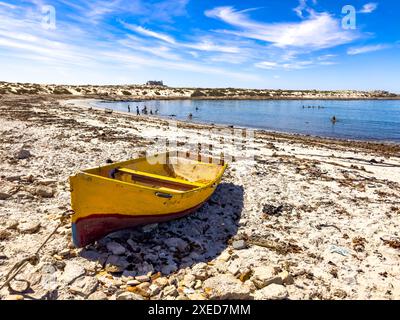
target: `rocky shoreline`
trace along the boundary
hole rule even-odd
[[[102,300],[187,299],[400,299],[400,233],[400,147],[396,145],[335,140],[257,131],[251,143],[255,156],[251,166],[242,161],[232,161],[219,187],[211,199],[197,212],[183,219],[114,233],[83,249],[72,247],[70,223],[63,224],[44,247],[36,264],[28,264],[10,285],[0,290],[0,299],[91,299]],[[6,95],[0,96],[0,286],[13,264],[36,251],[70,208],[68,177],[80,169],[104,164],[108,160],[121,161],[141,155],[163,137],[178,137],[180,142],[202,143],[206,139],[219,142],[218,130],[223,127],[178,122],[178,134],[169,131],[167,120],[93,109],[84,104],[65,101],[58,95]],[[234,156],[239,150],[227,143]]]

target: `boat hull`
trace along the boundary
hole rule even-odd
[[[181,218],[199,209],[204,204],[200,204],[192,208],[178,212],[160,215],[133,215],[111,214],[95,214],[78,220],[74,223],[72,223],[72,230],[73,244],[77,247],[83,247],[105,236],[110,233],[128,228],[130,228],[148,224],[163,222]]]

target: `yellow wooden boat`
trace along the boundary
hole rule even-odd
[[[72,232],[74,245],[78,247],[84,246],[97,240],[114,231],[145,224],[166,221],[184,216],[199,208],[213,193],[220,181],[227,165],[223,161],[210,158],[203,162],[198,156],[194,158],[187,153],[170,152],[107,165],[82,171],[70,178],[72,208],[74,212],[72,216]]]

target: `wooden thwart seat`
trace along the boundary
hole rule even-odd
[[[123,173],[131,175],[132,179],[136,182],[141,183],[152,185],[159,187],[182,191],[192,190],[204,186],[204,184],[188,181],[181,179],[164,176],[149,173],[130,169],[126,168],[118,168],[117,172]]]

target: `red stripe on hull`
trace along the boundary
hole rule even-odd
[[[96,214],[79,219],[74,223],[72,225],[72,233],[74,245],[77,247],[83,247],[105,236],[110,233],[120,230],[147,224],[163,222],[183,217],[191,213],[201,207],[203,203],[197,206],[180,212],[160,215],[132,215],[110,214]]]

